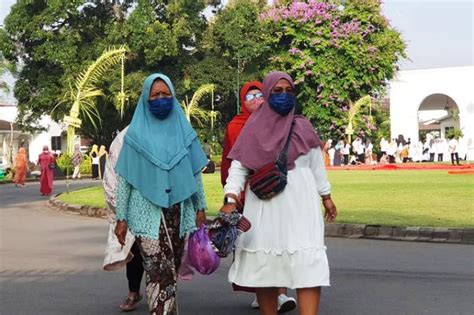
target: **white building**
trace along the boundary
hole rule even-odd
[[[442,114],[438,118],[439,135],[443,137],[450,128],[459,128],[465,136],[460,140],[466,151],[468,160],[474,160],[474,66],[415,70],[399,71],[390,84],[390,104],[391,138],[397,138],[399,134],[418,142],[420,134],[419,123],[423,123],[422,114],[428,111],[438,111]]]
[[[46,129],[45,131],[32,134],[21,132],[14,123],[17,115],[17,109],[16,105],[12,105],[0,104],[0,165],[9,166],[9,162],[11,154],[10,149],[12,143],[13,158],[20,147],[26,148],[29,160],[36,163],[39,155],[42,151],[43,145],[48,145],[51,150],[57,153],[66,151],[65,127],[55,122],[48,116],[44,116],[38,124]]]

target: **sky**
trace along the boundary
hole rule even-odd
[[[383,0],[383,12],[390,21],[391,25],[401,32],[403,38],[407,45],[407,53],[410,60],[403,60],[400,64],[401,70],[406,70],[474,65],[474,0]],[[9,12],[11,6],[16,0],[0,0],[0,25],[2,25],[5,17]],[[11,77],[5,79],[11,82]]]

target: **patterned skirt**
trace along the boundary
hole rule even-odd
[[[180,216],[180,209],[178,204],[169,209],[163,209],[163,213],[158,240],[140,237],[137,240],[143,259],[144,269],[146,273],[146,284],[147,300],[151,315],[171,315],[177,314],[177,276],[181,261],[184,249],[185,239],[179,238]]]

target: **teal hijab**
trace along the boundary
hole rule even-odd
[[[183,201],[193,195],[197,189],[194,176],[200,173],[207,163],[207,159],[204,153],[196,133],[186,118],[178,102],[173,85],[168,77],[160,73],[151,75],[145,80],[142,92],[129,128],[124,138],[124,143],[117,162],[116,171],[121,176],[147,199],[156,205],[165,208],[169,208],[173,205]],[[165,119],[161,120],[155,117],[148,108],[149,95],[153,82],[158,79],[164,81],[170,89],[174,99],[173,107],[170,113]]]

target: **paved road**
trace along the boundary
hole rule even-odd
[[[40,314],[118,314],[117,305],[127,291],[124,272],[105,272],[100,270],[102,261],[107,228],[106,222],[100,219],[61,213],[46,207],[46,198],[39,195],[37,183],[29,183],[26,189],[17,189],[11,185],[0,185],[0,315]],[[327,239],[332,286],[323,290],[321,314],[337,315],[342,314],[382,314],[387,315],[428,314],[433,315],[472,314],[474,309],[474,246],[344,239]],[[180,283],[179,307],[181,315],[221,315],[259,314],[248,307],[252,297],[248,293],[234,294],[226,282],[226,272],[231,260],[224,260],[217,272],[209,277],[197,276],[193,281]],[[88,180],[72,183],[72,188],[98,183]],[[146,304],[142,303],[135,314],[147,314]],[[64,182],[56,182],[55,192],[64,191]]]

